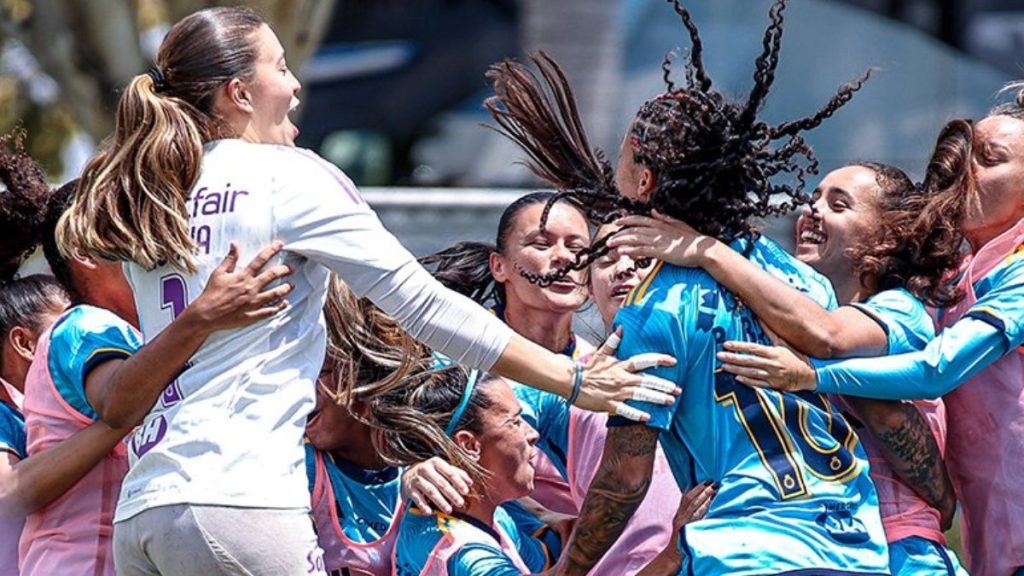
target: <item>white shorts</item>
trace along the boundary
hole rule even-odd
[[[228,576],[326,576],[323,557],[307,510],[292,509],[239,508],[215,506],[173,505],[149,509],[114,525],[114,551],[115,569],[118,576]]]

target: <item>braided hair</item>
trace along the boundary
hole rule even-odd
[[[755,62],[754,85],[745,102],[733,102],[715,90],[702,60],[703,44],[693,18],[679,0],[670,0],[689,36],[692,48],[685,66],[685,85],[679,88],[670,80],[671,54],[662,63],[667,91],[640,106],[626,137],[636,163],[652,171],[655,187],[646,202],[621,196],[615,186],[612,170],[603,153],[590,149],[570,86],[557,63],[543,51],[529,58],[540,73],[539,77],[523,64],[506,61],[492,67],[487,76],[493,80],[495,95],[484,104],[498,124],[497,130],[527,151],[529,169],[561,190],[556,197],[579,205],[594,222],[606,222],[625,212],[644,214],[654,210],[688,222],[698,231],[727,242],[742,238],[753,242],[759,235],[752,223],[753,218],[785,214],[810,201],[804,190],[807,173],[817,174],[818,161],[800,133],[815,128],[852,98],[870,76],[870,70],[853,82],[842,85],[828,102],[814,114],[774,126],[756,118],[774,82],[778,62],[787,0],[775,0],[769,12],[770,23],[762,38],[762,51]],[[542,283],[554,282],[572,270],[585,268],[609,250],[601,238],[567,267],[537,280]],[[775,176],[789,174],[796,184],[776,183]]]

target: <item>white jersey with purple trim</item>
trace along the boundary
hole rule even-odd
[[[322,311],[330,272],[335,270],[356,294],[368,297],[424,343],[472,367],[487,369],[497,360],[512,335],[507,327],[472,301],[442,288],[382,225],[346,176],[316,155],[301,149],[224,140],[206,145],[200,177],[187,202],[192,236],[198,247],[199,271],[191,277],[167,265],[148,271],[131,262],[124,267],[134,293],[142,332],[148,342],[200,294],[233,240],[240,246],[240,267],[276,238],[284,242],[285,250],[271,263],[284,262],[293,270],[287,309],[273,318],[237,329],[215,333],[201,346],[182,373],[166,390],[130,440],[130,470],[123,485],[115,521],[122,521],[149,508],[181,503],[262,508],[309,508],[302,441],[306,417],[314,405],[314,384],[324,358],[326,335]]]

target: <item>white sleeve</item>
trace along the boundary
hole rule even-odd
[[[276,237],[283,241],[286,249],[322,264],[337,273],[357,295],[367,297],[385,312],[393,317],[418,340],[467,366],[487,370],[495,363],[511,339],[511,329],[475,302],[444,287],[432,277],[383,225],[362,199],[352,182],[335,167],[307,151],[296,150],[286,172],[278,176],[274,192],[273,209]]]

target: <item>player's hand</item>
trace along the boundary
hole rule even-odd
[[[718,486],[709,480],[689,490],[681,498],[679,506],[673,520],[674,534],[678,534],[684,525],[697,520],[703,519],[707,513],[713,498],[717,492]]]
[[[622,228],[609,239],[608,244],[620,254],[636,259],[645,258],[653,258],[683,267],[701,267],[708,251],[716,246],[717,240],[699,233],[684,222],[654,211],[651,216],[631,215],[619,219],[614,223]]]
[[[784,391],[813,391],[817,389],[817,373],[806,358],[799,356],[789,348],[778,346],[767,346],[754,343],[738,341],[729,341],[724,344],[725,351],[718,353],[717,357],[722,363],[722,369],[735,375],[737,381],[749,386],[774,389]]]
[[[628,399],[660,405],[671,405],[680,393],[680,388],[670,381],[642,372],[644,370],[660,366],[671,366],[676,364],[675,358],[662,354],[642,354],[623,361],[618,360],[614,355],[621,340],[622,328],[618,328],[584,365],[583,384],[575,405],[588,410],[608,413],[643,422],[649,420],[649,415],[641,410],[625,404]]]
[[[419,509],[431,514],[434,507],[450,514],[455,508],[461,508],[465,506],[464,496],[471,494],[472,480],[466,472],[438,457],[433,457],[428,460],[408,467],[403,473],[401,479],[401,493],[404,500],[411,500]]]
[[[185,313],[190,313],[200,327],[210,332],[238,327],[271,317],[287,307],[284,297],[294,288],[287,282],[268,289],[268,286],[291,274],[291,269],[283,264],[267,266],[268,262],[283,249],[283,243],[275,241],[257,254],[247,266],[237,270],[239,251],[237,243],[232,242],[228,253],[220,264],[213,272],[205,288],[198,298],[187,307]]]

